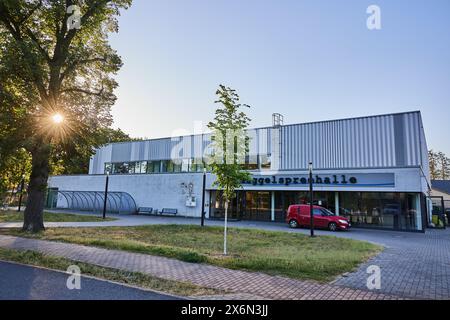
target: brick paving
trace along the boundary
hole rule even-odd
[[[22,238],[7,236],[0,236],[0,247],[19,250],[31,250],[54,256],[58,256],[78,261],[105,267],[143,273],[164,279],[188,282],[201,286],[223,290],[230,292],[232,296],[239,297],[286,300],[290,299],[307,300],[318,299],[322,300],[331,299],[347,300],[360,299],[399,299],[397,296],[378,293],[373,291],[363,290],[328,284],[322,284],[311,281],[302,281],[258,273],[233,270],[202,264],[189,263],[167,258],[135,253],[90,247],[80,245]]]
[[[369,265],[378,265],[381,270],[381,292],[388,294],[412,298],[431,299],[450,299],[450,229],[442,230],[429,230],[425,234],[409,233],[384,233],[384,239],[375,239],[376,233],[369,233],[357,239],[381,242],[386,248],[383,252],[358,268],[358,270],[336,280],[334,285],[363,289],[367,278],[366,270]]]

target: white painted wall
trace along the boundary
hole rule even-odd
[[[431,196],[441,196],[446,200],[450,201],[450,194],[445,193],[435,189],[432,189],[431,194]]]
[[[191,217],[200,216],[201,209],[202,187],[202,173],[187,173],[185,174],[157,174],[125,175],[111,175],[109,181],[109,190],[125,192],[129,193],[135,200],[137,207],[150,207],[161,210],[163,208],[174,208],[178,209],[178,215]],[[104,192],[106,175],[78,175],[76,176],[54,176],[49,178],[49,187],[56,188],[63,191],[99,191]],[[196,207],[186,207],[186,201],[187,193],[183,193],[182,183],[188,184],[193,182],[193,194],[196,198]],[[206,196],[205,204],[209,204],[209,195],[207,191]],[[210,209],[206,206],[207,218]],[[209,184],[211,184],[211,177],[208,177]]]

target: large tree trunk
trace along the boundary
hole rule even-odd
[[[24,214],[24,218],[23,231],[38,232],[44,230],[43,213],[45,198],[47,187],[47,182],[49,174],[49,169],[50,145],[38,146],[33,152],[32,150],[32,170],[28,190],[28,197],[26,207]]]

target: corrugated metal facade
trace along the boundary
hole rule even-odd
[[[283,126],[281,130],[280,149],[281,170],[290,170],[307,169],[308,162],[312,161],[315,169],[379,168],[421,166],[426,161],[422,151],[426,148],[421,117],[419,112],[406,113],[312,123]]]
[[[259,154],[270,154],[279,158],[277,162],[272,159],[272,163],[279,163],[279,168],[271,168],[277,170],[299,170],[306,169],[309,161],[313,161],[315,169],[385,168],[416,166],[421,166],[428,172],[427,149],[420,112],[405,113],[376,116],[282,126],[278,128],[261,128],[249,130],[250,142],[250,156],[255,156]],[[204,134],[171,138],[167,138],[144,141],[112,144],[99,149],[94,156],[92,163],[94,167],[89,173],[102,174],[105,162],[121,162],[147,160],[156,160],[190,158],[202,158],[202,154],[208,154],[208,147],[211,142],[211,134]],[[274,130],[280,130],[280,139],[273,139],[279,134],[274,134]]]

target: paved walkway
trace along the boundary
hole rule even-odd
[[[366,270],[369,265],[378,265],[381,270],[381,292],[388,294],[397,295],[414,298],[437,299],[450,299],[450,229],[445,230],[429,230],[424,234],[405,233],[401,234],[386,234],[385,238],[376,240],[383,243],[387,249],[366,263],[360,266],[357,271],[335,281],[335,285],[357,288],[363,288],[367,275]],[[373,240],[376,236],[368,234],[361,239]]]
[[[319,300],[328,299],[396,299],[396,297],[377,293],[372,291],[354,289],[309,281],[300,281],[277,276],[228,269],[202,264],[189,263],[167,258],[135,253],[82,246],[82,245],[71,244],[20,238],[8,236],[0,236],[0,247],[19,250],[34,250],[49,255],[58,256],[74,260],[106,267],[144,273],[160,278],[179,281],[186,281],[200,286],[224,290],[238,295],[247,295],[270,299],[315,299]]]

